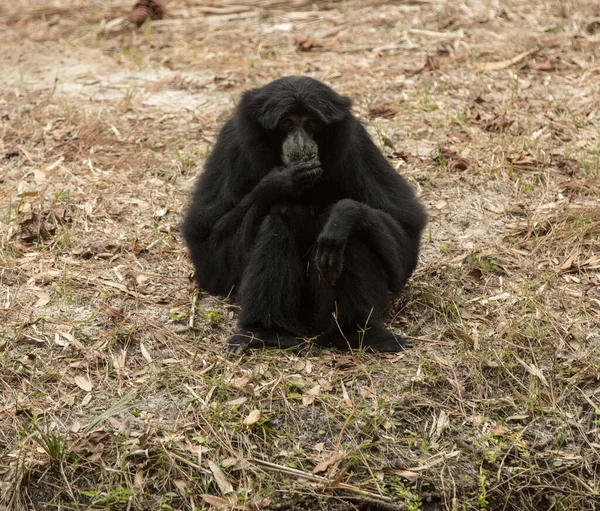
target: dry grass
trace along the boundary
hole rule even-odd
[[[0,7],[0,249],[0,509],[137,509],[592,510],[600,503],[600,9],[594,0],[361,2],[201,1],[170,0],[165,18],[135,30],[126,20],[133,2],[21,1]],[[306,359],[275,351],[254,352],[234,363],[221,357],[223,342],[234,327],[238,305],[189,290],[190,267],[177,228],[187,191],[241,90],[289,73],[314,75],[354,98],[356,110],[393,164],[414,183],[432,213],[419,269],[389,317],[390,326],[417,339],[414,350],[394,357],[313,350]]]

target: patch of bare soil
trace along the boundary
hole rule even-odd
[[[166,0],[164,16],[138,27],[130,20],[135,1],[17,1],[0,6],[0,509],[137,509],[586,510],[597,509],[600,496],[600,6],[594,0],[384,1]],[[389,327],[415,338],[416,348],[395,357],[313,350],[306,359],[275,351],[253,352],[236,362],[223,359],[222,348],[236,321],[237,303],[195,292],[188,281],[192,269],[178,233],[181,211],[195,176],[242,91],[287,74],[305,74],[324,81],[355,100],[355,111],[394,166],[411,180],[429,209],[431,218],[418,271],[390,314]]]

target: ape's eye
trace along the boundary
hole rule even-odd
[[[318,128],[317,123],[313,120],[308,119],[305,125],[306,130],[313,132]]]
[[[285,118],[280,124],[280,128],[285,131],[290,131],[294,126],[294,122],[292,119],[288,118]]]

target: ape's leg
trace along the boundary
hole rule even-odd
[[[300,349],[305,343],[299,337],[309,335],[306,329],[300,322],[302,308],[306,301],[306,281],[305,272],[296,246],[295,235],[286,221],[278,214],[268,214],[262,222],[245,267],[242,277],[239,293],[241,309],[238,325],[239,332],[229,339],[227,351],[231,353],[242,353],[249,347],[269,345],[284,348]]]
[[[343,270],[334,286],[328,284],[313,263],[310,273],[310,281],[315,297],[314,319],[316,328],[322,333],[317,342],[322,345],[332,345],[341,349],[365,349],[384,352],[397,352],[410,348],[412,344],[408,339],[395,335],[384,328],[381,324],[381,317],[390,304],[389,278],[380,258],[362,241],[351,235],[344,250]]]

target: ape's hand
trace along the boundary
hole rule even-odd
[[[271,187],[275,188],[275,192],[285,197],[294,197],[313,187],[321,176],[323,171],[321,167],[321,163],[317,160],[311,160],[311,161],[296,163],[284,166],[280,170],[276,170],[270,173],[267,177],[268,182]]]
[[[336,203],[333,207],[330,213],[327,221],[317,240],[316,264],[322,276],[329,285],[334,286],[339,278],[343,269],[344,257],[344,252],[348,238],[355,228],[361,213],[361,204],[347,198]]]
[[[317,243],[316,263],[321,275],[330,286],[334,286],[341,274],[343,268],[344,254],[344,250],[347,242],[347,238],[334,235],[321,234],[318,238]]]

